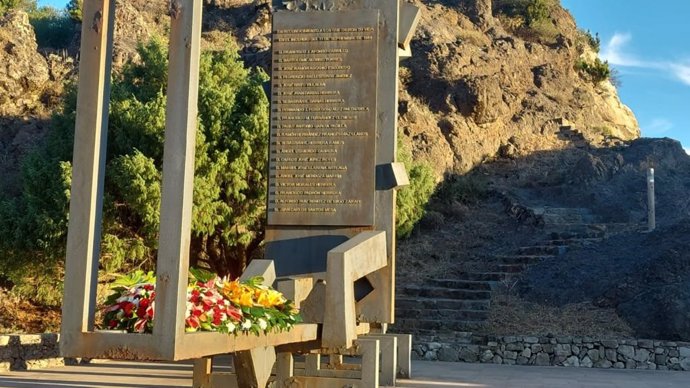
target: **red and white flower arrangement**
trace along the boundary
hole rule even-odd
[[[187,332],[210,331],[225,333],[251,332],[255,334],[289,330],[301,320],[293,303],[277,291],[263,284],[263,278],[256,277],[243,282],[224,279],[204,270],[190,269],[190,280],[187,291],[187,307],[185,317],[185,327]],[[115,281],[111,287],[113,293],[108,297],[104,311],[104,327],[111,330],[123,330],[136,333],[150,333],[153,329],[155,314],[155,275],[151,272],[136,271]]]

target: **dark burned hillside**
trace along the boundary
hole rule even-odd
[[[690,241],[687,237],[690,208],[687,192],[690,187],[690,159],[678,142],[668,139],[639,139],[623,146],[611,148],[593,148],[583,145],[559,151],[537,152],[523,158],[499,158],[479,166],[461,178],[456,178],[456,190],[441,190],[430,204],[428,213],[411,239],[400,244],[401,284],[410,283],[429,287],[440,279],[462,279],[470,281],[490,281],[493,292],[487,314],[465,322],[465,328],[486,331],[567,334],[625,336],[679,340],[690,340],[690,293]],[[652,166],[656,169],[657,230],[646,233],[646,170]],[[411,276],[425,266],[433,269],[425,277]],[[518,311],[522,306],[535,311]],[[546,319],[545,315],[554,314],[554,320]],[[412,290],[402,288],[401,296]]]

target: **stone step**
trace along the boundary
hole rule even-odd
[[[434,286],[439,287],[443,287],[455,289],[476,290],[491,290],[491,283],[488,281],[475,281],[452,279],[432,279],[429,283]]]
[[[556,256],[564,254],[567,249],[565,246],[545,245],[538,246],[532,246],[522,247],[517,250],[520,255],[554,255]]]
[[[397,331],[404,332],[423,333],[449,331],[475,331],[488,325],[486,320],[448,320],[424,319],[396,319],[395,326]]]
[[[462,272],[457,275],[458,280],[483,281],[498,282],[503,280],[511,276],[515,275],[511,273],[499,272],[492,272],[489,271],[485,272]]]
[[[395,315],[396,319],[432,319],[456,321],[473,320],[483,320],[488,319],[489,314],[489,310],[466,310],[444,309],[404,309],[396,308]]]
[[[489,321],[468,321],[464,323],[464,328],[453,330],[446,329],[442,330],[433,330],[401,328],[396,325],[389,326],[389,330],[392,332],[410,334],[414,334],[414,341],[417,338],[427,338],[438,339],[446,337],[452,338],[456,333],[469,332],[478,332],[486,330]],[[451,342],[456,343],[456,341],[443,341],[446,342]],[[470,343],[470,341],[465,341],[464,343]]]
[[[430,298],[412,297],[401,295],[397,295],[395,298],[395,309],[414,309],[465,310],[488,310],[491,303],[488,299],[459,299],[437,298]]]
[[[594,237],[590,238],[581,238],[559,239],[555,239],[548,241],[548,245],[565,246],[584,246],[598,243],[604,240],[604,238],[598,237]]]
[[[580,215],[591,215],[591,210],[587,208],[562,207],[545,207],[540,209],[542,209],[544,214],[565,215],[577,214]]]
[[[503,273],[512,274],[519,273],[523,271],[527,268],[527,264],[521,263],[517,263],[503,262],[499,260],[495,257],[487,257],[484,261],[475,263],[478,264],[474,267],[472,272],[487,273]],[[462,280],[470,280],[468,279],[459,279]],[[523,256],[521,255],[514,255],[517,256]],[[477,279],[480,280],[485,280],[483,279]]]
[[[550,239],[555,240],[563,239],[590,238],[603,238],[607,236],[606,229],[601,229],[591,228],[587,226],[589,224],[584,224],[579,226],[569,226],[562,229],[560,228],[554,228],[546,229]]]
[[[604,237],[621,233],[638,231],[638,228],[645,227],[645,223],[601,223],[591,222],[589,223],[565,223],[545,225],[544,230],[549,233],[576,233],[580,235],[579,237]]]
[[[638,232],[642,230],[646,230],[647,224],[645,223],[608,223],[602,224],[606,229],[608,234],[612,235],[629,232]]]
[[[517,273],[521,272],[526,268],[526,264],[520,263],[504,262],[498,259],[498,257],[503,257],[504,255],[497,255],[495,256],[484,256],[479,260],[467,262],[466,263],[467,272],[474,272],[483,273],[487,272],[508,273]],[[486,279],[480,278],[476,279],[462,278],[457,277],[457,280],[466,281],[468,280],[473,281],[482,281],[486,280],[493,281],[496,279]],[[538,255],[505,255],[506,256],[550,256],[547,254],[540,254]]]
[[[494,272],[493,271],[500,273],[513,274],[517,274],[523,272],[527,268],[527,264],[499,264],[495,267],[491,267],[487,270]]]
[[[490,306],[490,300],[486,299],[480,300],[468,300],[458,299],[436,298],[409,297],[407,296],[396,296],[396,309],[439,309],[462,310],[488,310]]]
[[[429,298],[436,298],[459,299],[467,300],[490,299],[491,296],[490,291],[482,290],[460,290],[441,287],[413,286],[402,287],[401,294],[408,296],[413,296]]]
[[[503,256],[495,256],[494,258],[500,262],[504,264],[513,264],[530,265],[535,264],[541,262],[545,260],[551,259],[557,257],[554,255],[505,255]]]
[[[545,225],[559,224],[564,223],[582,223],[587,219],[583,216],[578,214],[566,215],[554,215],[544,214],[542,217],[544,221]]]
[[[427,343],[432,342],[454,344],[460,345],[477,344],[477,345],[486,343],[486,337],[467,331],[454,331],[450,332],[446,332],[442,334],[438,333],[434,333],[431,335],[418,334],[413,339],[415,343]]]
[[[590,210],[585,208],[565,208],[537,207],[532,209],[534,213],[540,215],[544,221],[545,225],[569,223],[582,223],[594,221],[596,217],[592,214]]]

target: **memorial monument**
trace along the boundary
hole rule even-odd
[[[242,277],[261,275],[301,307],[304,322],[287,333],[234,336],[211,332],[184,333],[184,320],[189,254],[202,2],[191,0],[170,0],[171,22],[160,233],[156,288],[156,321],[152,334],[133,334],[95,330],[94,321],[109,89],[115,0],[84,0],[81,55],[65,286],[61,347],[64,356],[140,360],[170,360],[195,359],[194,387],[265,387],[270,380],[275,387],[377,387],[379,383],[394,384],[397,373],[409,374],[410,336],[386,335],[386,325],[393,322],[395,277],[395,189],[408,183],[404,167],[396,162],[397,78],[399,56],[409,55],[409,43],[420,12],[415,6],[395,0],[313,1],[290,1],[275,5],[272,34],[270,144],[266,244],[266,259],[253,261]],[[214,372],[212,355],[234,353],[235,374]],[[362,356],[361,364],[344,364],[343,355]],[[301,368],[296,368],[293,357],[297,352],[306,358]],[[321,355],[329,355],[329,363],[321,365]]]

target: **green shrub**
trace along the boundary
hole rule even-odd
[[[608,61],[602,61],[597,57],[594,62],[590,63],[580,58],[576,63],[575,68],[579,71],[580,75],[596,84],[597,84],[610,78],[612,74],[612,71],[609,65]]]
[[[18,8],[22,3],[24,1],[20,0],[0,0],[0,15],[2,15],[8,11]]]
[[[533,40],[543,40],[551,42],[557,37],[558,32],[550,17],[554,9],[558,4],[558,0],[496,0],[494,3],[494,8],[500,19],[505,21],[506,28],[513,29],[515,33],[526,39]]]
[[[66,11],[73,20],[77,22],[81,22],[82,20],[83,0],[70,0],[66,7]]]
[[[405,164],[410,182],[409,186],[403,188],[397,192],[396,207],[396,233],[397,237],[403,239],[409,237],[417,223],[424,217],[426,210],[426,206],[433,192],[436,185],[431,167],[427,163],[413,161],[412,155],[408,148],[399,143],[398,152],[398,161],[403,162]]]
[[[479,176],[469,174],[467,175],[454,175],[447,178],[440,186],[434,196],[434,200],[447,205],[457,202],[467,205],[475,205],[482,200],[488,197],[489,193],[489,188],[487,180]]]
[[[554,43],[559,33],[558,29],[550,19],[544,19],[532,23],[529,27],[524,28],[518,33],[525,39],[549,44]]]
[[[494,0],[494,8],[496,13],[505,15],[511,17],[518,17],[523,19],[525,24],[529,26],[540,21],[545,20],[549,18],[553,9],[559,3],[555,0]]]
[[[224,50],[203,53],[200,62],[199,109],[195,167],[191,246],[193,260],[201,258],[217,273],[238,275],[251,255],[258,249],[263,238],[268,144],[268,101],[261,86],[268,78],[262,71],[245,69],[234,46]],[[102,270],[120,271],[138,267],[150,269],[155,262],[158,241],[163,135],[165,124],[167,53],[165,42],[155,40],[139,48],[141,62],[127,65],[121,73],[114,76],[111,97],[102,240]],[[68,89],[62,111],[55,115],[45,143],[34,151],[23,163],[23,192],[19,198],[0,198],[0,272],[6,274],[19,290],[31,291],[26,279],[59,278],[66,238],[76,103],[76,94],[73,86]],[[50,302],[49,298],[36,292],[31,297]]]
[[[552,2],[548,0],[531,0],[527,2],[526,7],[524,13],[526,24],[529,26],[533,26],[534,24],[548,19],[550,15],[551,10]]]
[[[37,0],[0,0],[0,16],[9,11],[17,9],[22,10],[28,13],[35,11],[39,8],[37,4]]]
[[[598,33],[593,35],[589,30],[579,30],[579,38],[578,45],[588,45],[591,49],[597,53],[599,53],[601,45],[601,41]]]
[[[598,132],[602,135],[607,138],[609,138],[613,137],[614,131],[614,129],[608,126],[604,125],[605,126],[597,126],[592,128],[593,131]]]
[[[75,34],[75,25],[71,18],[64,12],[51,7],[40,7],[29,12],[29,19],[35,31],[38,47],[42,49],[54,49],[56,50],[68,48]]]

